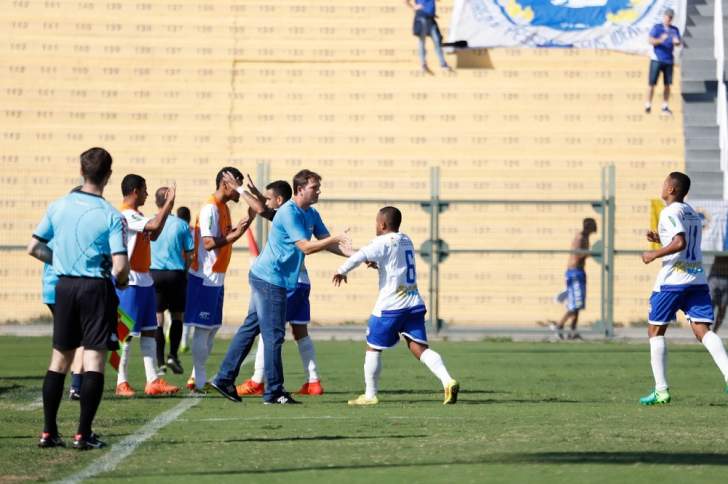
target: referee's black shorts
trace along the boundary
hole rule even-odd
[[[150,272],[153,279],[156,293],[157,312],[161,312],[168,310],[172,313],[180,313],[185,311],[187,279],[187,272],[180,270],[151,270]]]
[[[60,351],[67,351],[82,346],[87,349],[100,351],[105,350],[109,347],[110,338],[117,322],[118,299],[110,279],[79,277],[60,276],[56,288],[56,301],[54,311],[53,347]]]

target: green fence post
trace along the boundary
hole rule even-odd
[[[269,182],[269,166],[268,162],[262,161],[257,163],[256,170],[256,182],[258,189],[264,192],[266,186]],[[265,222],[262,217],[256,217],[256,238],[261,252],[267,241],[268,232],[270,224],[266,223]]]
[[[607,257],[605,261],[605,265],[608,271],[607,276],[606,306],[607,310],[605,329],[606,336],[610,338],[614,336],[614,286],[615,264],[615,235],[616,191],[616,172],[614,164],[607,167],[608,181],[608,240],[606,246],[608,246]]]
[[[431,188],[430,205],[430,228],[431,260],[429,276],[429,296],[430,326],[438,333],[441,329],[441,321],[439,315],[439,274],[440,252],[439,222],[440,202],[439,198],[440,192],[440,179],[439,167],[433,166],[430,173]]]

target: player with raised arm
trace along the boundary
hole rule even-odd
[[[123,179],[121,185],[123,200],[121,210],[124,217],[128,239],[128,251],[130,267],[129,284],[128,288],[117,290],[119,308],[131,318],[134,324],[129,336],[122,349],[117,378],[116,395],[122,397],[134,397],[135,391],[128,382],[128,366],[131,350],[131,337],[139,337],[146,378],[144,393],[151,396],[172,394],[179,391],[179,387],[170,384],[160,377],[156,354],[156,334],[157,326],[154,282],[150,273],[151,259],[151,241],[156,240],[164,227],[167,217],[172,210],[175,198],[175,184],[171,185],[167,192],[164,204],[154,218],[147,218],[138,209],[145,204],[148,194],[145,178],[135,174],[128,174]]]
[[[212,350],[215,335],[222,323],[224,296],[224,280],[232,255],[232,246],[246,231],[256,215],[250,208],[247,217],[241,220],[233,227],[230,211],[227,205],[228,201],[239,202],[240,194],[235,190],[243,180],[242,172],[232,167],[225,167],[219,171],[216,177],[216,190],[201,208],[194,226],[194,246],[193,259],[188,276],[184,324],[195,328],[192,341],[193,370],[186,387],[199,395],[207,392],[206,362]],[[223,177],[227,172],[234,183]]]
[[[660,249],[643,252],[642,259],[646,265],[662,257],[662,266],[658,274],[650,301],[648,333],[651,353],[651,363],[655,384],[654,391],[639,400],[642,405],[667,404],[671,399],[666,376],[667,358],[665,335],[669,323],[675,321],[677,309],[683,311],[689,321],[695,337],[706,347],[728,384],[728,357],[721,339],[710,327],[714,320],[714,314],[702,262],[701,242],[702,218],[684,200],[690,188],[690,178],[681,172],[671,172],[664,181],[661,196],[667,205],[660,214],[657,232],[651,231],[647,232],[647,241],[663,245]]]
[[[440,355],[428,347],[424,316],[426,312],[424,302],[419,293],[416,280],[415,251],[412,241],[407,235],[399,232],[402,218],[401,212],[395,207],[388,206],[379,210],[376,219],[376,237],[372,242],[355,253],[341,266],[333,277],[334,284],[339,287],[342,282],[347,282],[347,273],[363,263],[376,264],[379,272],[379,295],[368,323],[367,344],[364,367],[366,391],[356,399],[347,401],[351,405],[372,405],[378,403],[378,382],[381,370],[381,351],[397,345],[401,334],[412,354],[429,368],[432,373],[441,381],[444,389],[444,404],[456,404],[460,384],[451,377]]]

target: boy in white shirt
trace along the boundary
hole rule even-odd
[[[641,405],[667,404],[671,400],[666,377],[667,353],[665,335],[669,323],[675,321],[677,309],[686,315],[695,336],[706,348],[728,383],[728,357],[721,339],[711,328],[714,321],[713,309],[702,263],[701,243],[702,225],[701,217],[684,200],[690,188],[690,178],[681,172],[673,172],[664,180],[661,197],[667,205],[660,214],[658,232],[651,231],[647,233],[647,241],[663,245],[660,249],[643,252],[642,261],[647,264],[662,257],[662,267],[658,275],[650,300],[648,333],[651,353],[651,363],[655,384],[654,392],[640,399]]]
[[[417,288],[415,262],[415,250],[412,242],[408,236],[399,232],[402,216],[397,208],[388,206],[379,210],[376,219],[376,237],[372,242],[355,253],[341,266],[333,277],[334,284],[339,287],[342,281],[347,282],[346,274],[364,262],[379,270],[379,295],[368,324],[367,339],[367,349],[364,366],[366,393],[348,402],[351,405],[372,405],[378,403],[377,393],[379,376],[381,371],[381,351],[396,345],[401,334],[404,338],[412,354],[429,368],[441,381],[444,388],[444,404],[456,404],[460,385],[449,374],[439,354],[428,348],[424,317],[426,308]]]

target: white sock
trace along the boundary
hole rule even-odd
[[[131,345],[129,340],[127,343],[121,345],[121,354],[118,372],[117,379],[117,386],[122,383],[128,382],[128,370],[129,356],[131,352]]]
[[[197,389],[202,389],[207,381],[205,364],[209,355],[208,350],[208,341],[211,330],[204,328],[196,327],[192,339],[192,346],[191,344],[193,363],[193,370],[195,378],[195,385]]]
[[[158,378],[158,369],[156,363],[156,339],[153,337],[142,336],[140,339],[140,343],[147,383],[150,383]]]
[[[716,333],[712,331],[708,331],[701,341],[711,355],[716,364],[722,373],[726,382],[728,383],[728,356],[722,341]]]
[[[317,366],[315,350],[313,342],[309,336],[307,336],[297,341],[298,348],[303,367],[304,372],[307,382],[319,381],[319,377],[317,371]]]
[[[376,396],[378,391],[378,386],[379,376],[382,368],[381,361],[381,351],[367,351],[365,355],[364,372],[366,389],[364,394],[368,398],[372,398]]]
[[[436,352],[428,348],[421,354],[420,361],[426,365],[430,370],[434,374],[439,378],[444,388],[453,380],[448,372],[440,355]]]
[[[265,369],[264,364],[264,345],[262,336],[259,336],[258,339],[257,347],[254,365],[254,372],[251,378],[254,382],[258,383],[262,383],[264,379],[264,373]]]
[[[645,108],[650,108],[651,106],[651,102],[645,102]]]
[[[667,361],[667,350],[665,336],[656,336],[649,339],[650,346],[651,364],[653,374],[655,382],[655,391],[664,391],[668,389],[668,385],[666,377]]]
[[[180,347],[189,347],[190,345],[190,341],[191,331],[193,327],[185,324],[183,324],[183,329]]]

